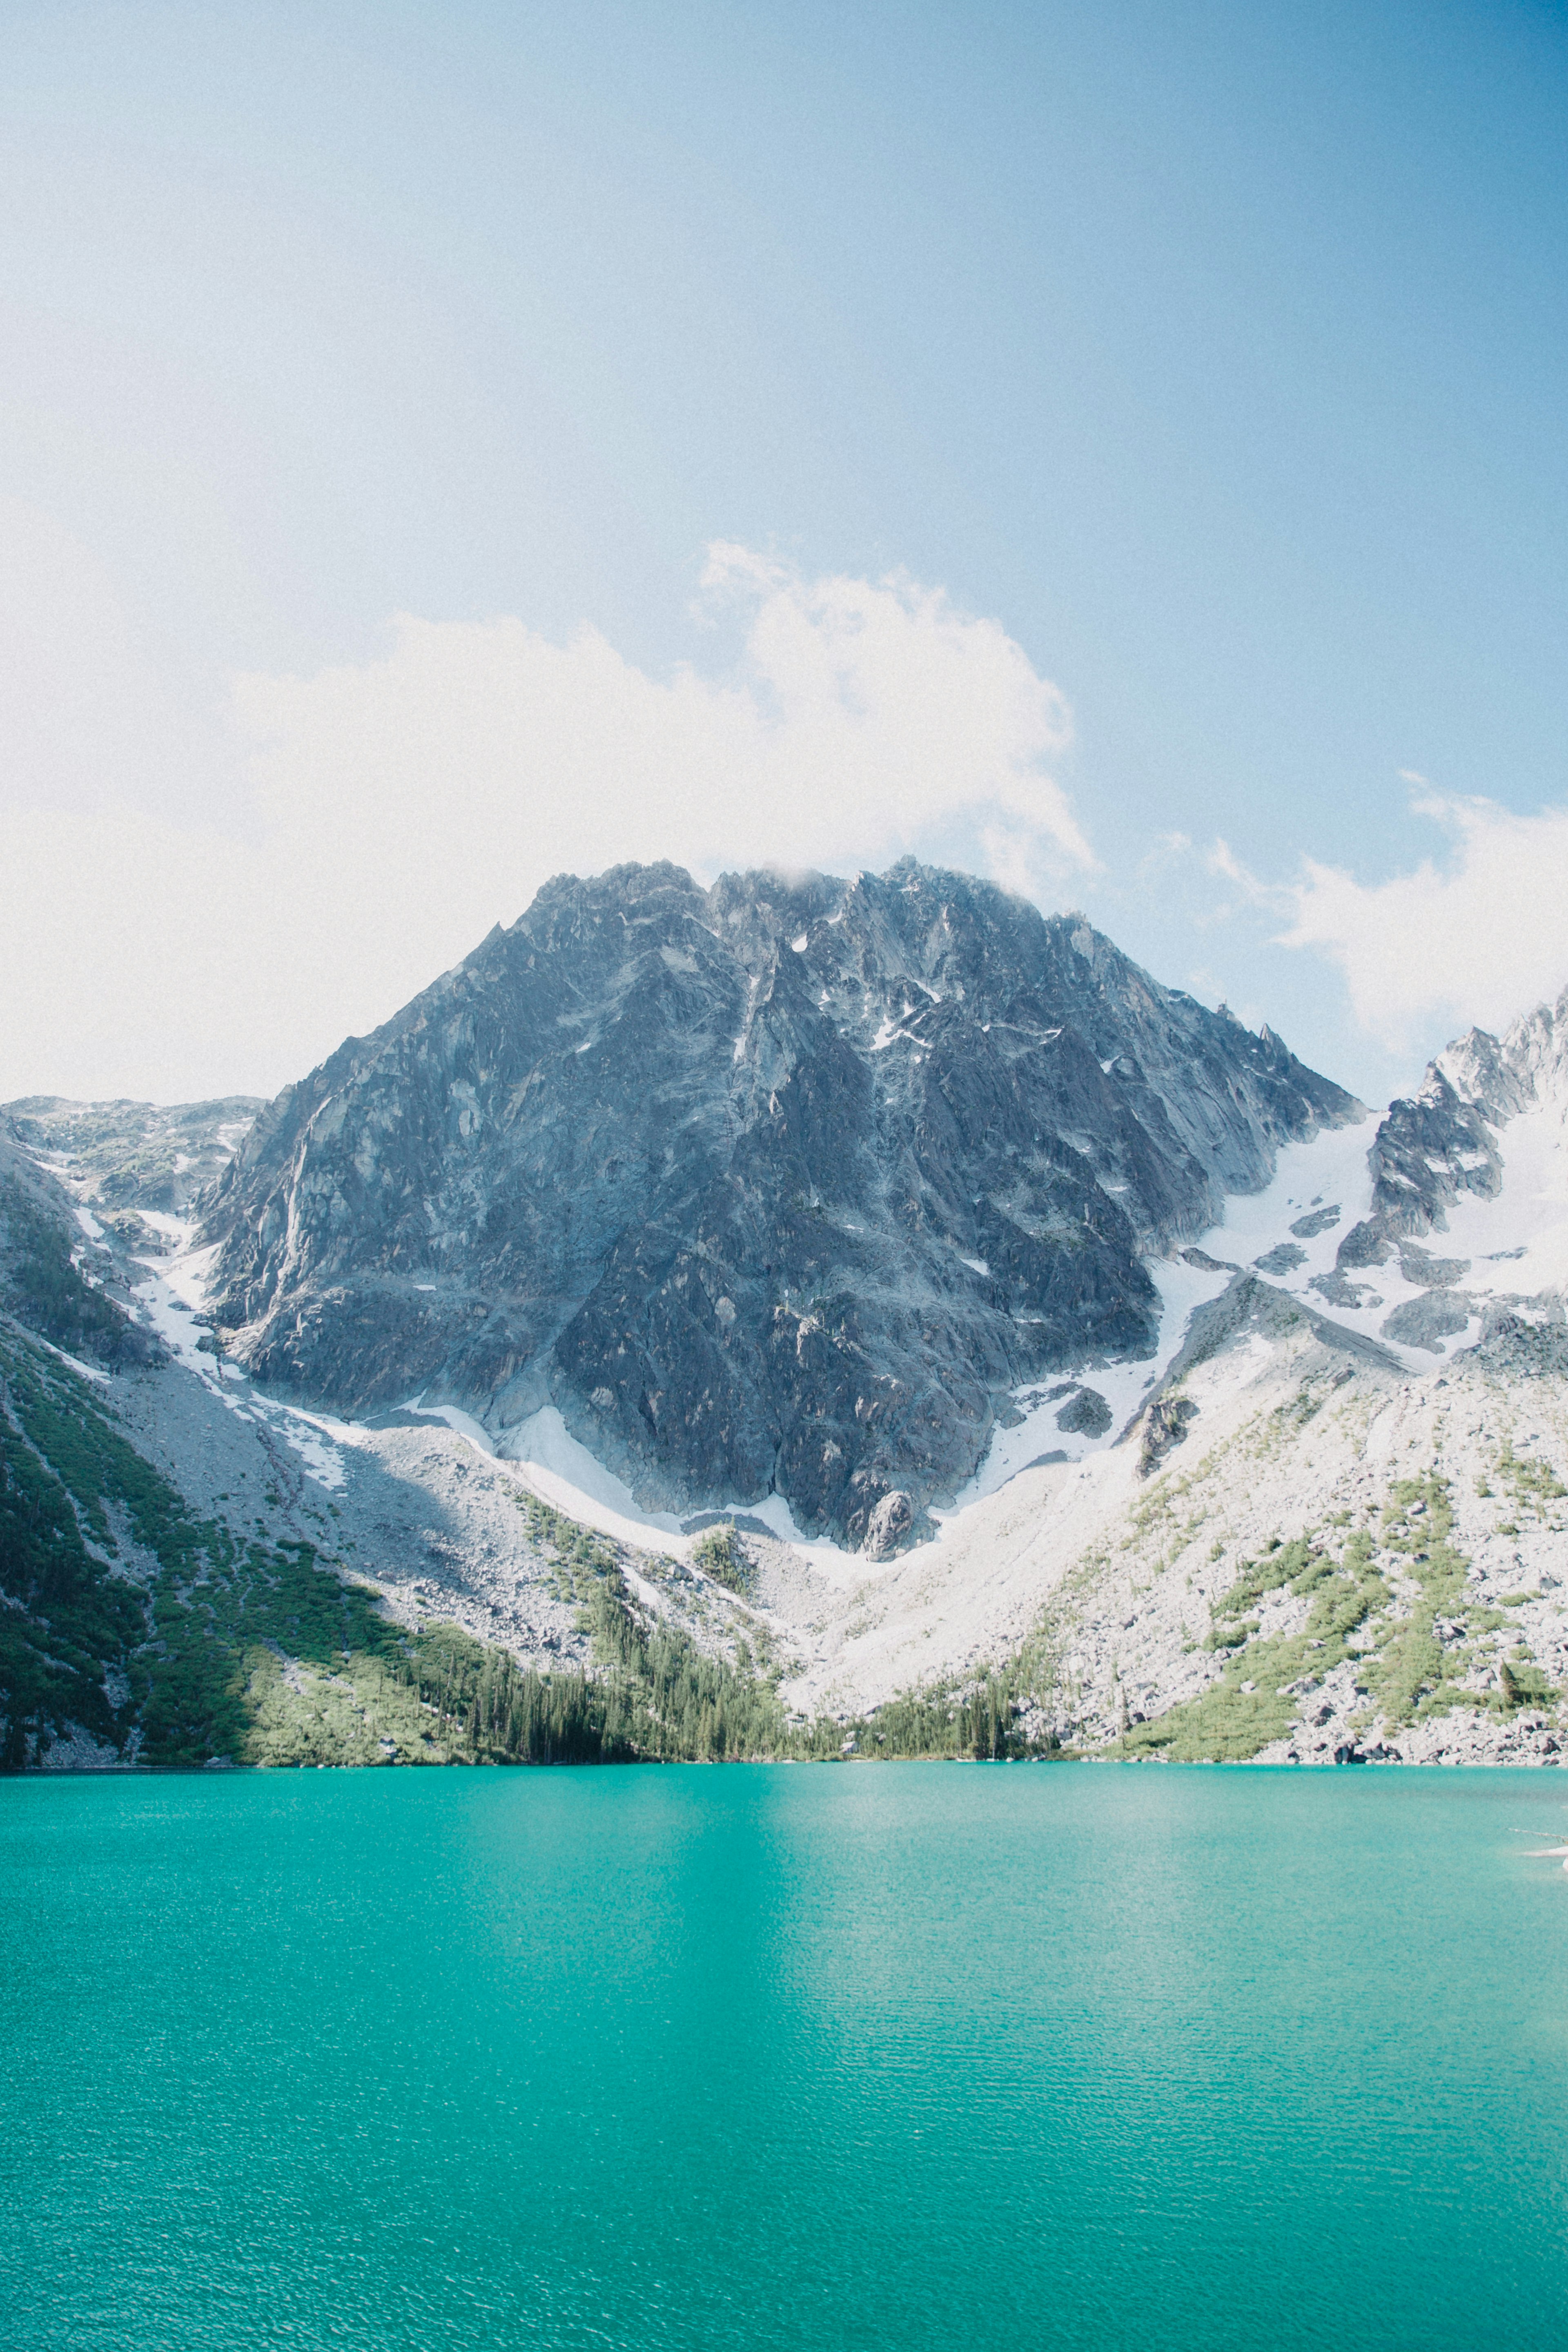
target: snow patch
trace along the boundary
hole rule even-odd
[[[405,1410],[444,1422],[481,1454],[509,1472],[556,1510],[623,1543],[647,1549],[650,1533],[660,1537],[660,1548],[685,1557],[689,1548],[674,1516],[643,1511],[629,1488],[568,1433],[558,1409],[550,1405],[500,1433],[499,1439],[472,1416],[454,1405],[428,1406],[416,1398]]]
[[[204,1310],[217,1245],[211,1245],[156,1262],[138,1261],[147,1271],[133,1291],[163,1343],[182,1369],[197,1378],[229,1411],[273,1432],[299,1456],[309,1476],[328,1490],[342,1486],[347,1476],[340,1444],[353,1434],[346,1425],[260,1396],[237,1365],[220,1366],[217,1357],[198,1344],[206,1332],[195,1318]],[[195,1229],[191,1222],[160,1215],[157,1226],[177,1243],[188,1243]]]
[[[34,1339],[77,1374],[107,1386],[110,1385],[110,1376],[107,1371],[86,1362],[36,1334],[30,1334]]]
[[[1024,1418],[1010,1430],[997,1426],[981,1468],[958,1494],[952,1512],[942,1514],[944,1526],[1007,1483],[1045,1454],[1061,1454],[1072,1464],[1111,1448],[1148,1391],[1163,1374],[1181,1347],[1193,1309],[1221,1293],[1231,1278],[1226,1271],[1211,1272],[1178,1261],[1154,1262],[1147,1266],[1162,1301],[1155,1352],[1150,1358],[1110,1365],[1088,1360],[1018,1388],[1013,1394]],[[1103,1398],[1110,1412],[1110,1425],[1100,1438],[1058,1429],[1058,1417],[1069,1402],[1067,1388],[1088,1386]]]
[[[1395,1307],[1426,1294],[1432,1286],[1406,1277],[1396,1244],[1385,1264],[1353,1270],[1349,1277],[1377,1301],[1357,1307],[1331,1304],[1311,1285],[1333,1268],[1340,1240],[1372,1211],[1372,1177],[1365,1157],[1380,1123],[1375,1115],[1355,1126],[1329,1131],[1281,1151],[1276,1179],[1262,1193],[1227,1200],[1225,1222],[1201,1239],[1205,1252],[1249,1265],[1283,1241],[1292,1241],[1305,1255],[1287,1274],[1267,1277],[1328,1321],[1377,1341],[1415,1374],[1430,1374],[1443,1357],[1386,1338],[1384,1327]],[[1499,1196],[1466,1195],[1447,1209],[1446,1228],[1421,1237],[1416,1245],[1430,1256],[1470,1261],[1454,1286],[1476,1299],[1501,1301],[1543,1291],[1568,1291],[1568,1126],[1562,1105],[1548,1099],[1518,1113],[1498,1130],[1504,1181]],[[1343,1204],[1341,1221],[1319,1235],[1293,1236],[1289,1227],[1309,1208],[1314,1196]],[[1472,1315],[1466,1331],[1445,1337],[1445,1355],[1475,1346],[1483,1327],[1480,1315]]]

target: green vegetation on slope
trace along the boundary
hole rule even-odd
[[[401,1635],[387,1626],[391,1643],[382,1654],[355,1653],[325,1668],[310,1669],[265,1651],[249,1654],[243,1696],[249,1718],[240,1759],[268,1767],[407,1763],[581,1763],[630,1759],[605,1733],[603,1705],[595,1685],[582,1674],[542,1675],[520,1668],[510,1657],[447,1623]]]
[[[1132,1727],[1124,1743],[1128,1755],[1159,1755],[1184,1761],[1244,1760],[1288,1733],[1300,1710],[1300,1698],[1289,1685],[1322,1676],[1352,1653],[1349,1638],[1392,1599],[1386,1583],[1372,1563],[1372,1538],[1364,1532],[1352,1537],[1338,1558],[1306,1536],[1270,1548],[1258,1561],[1245,1562],[1236,1584],[1214,1604],[1215,1647],[1232,1649],[1218,1684],[1153,1721]],[[1286,1590],[1310,1602],[1301,1631],[1261,1639],[1237,1620],[1266,1596]]]
[[[605,1697],[581,1675],[538,1676],[448,1625],[407,1633],[380,1614],[374,1593],[320,1568],[310,1544],[245,1538],[218,1520],[197,1520],[171,1484],[132,1447],[89,1384],[47,1349],[13,1330],[0,1330],[0,1703],[5,1721],[0,1753],[11,1769],[35,1759],[73,1723],[101,1745],[154,1764],[199,1764],[216,1758],[265,1764],[401,1760],[589,1760],[632,1752],[606,1730]]]
[[[1439,1620],[1468,1634],[1467,1559],[1451,1545],[1453,1513],[1447,1482],[1434,1474],[1423,1479],[1399,1482],[1384,1511],[1382,1536],[1384,1548],[1401,1555],[1405,1570],[1418,1588],[1409,1615],[1388,1631],[1369,1679],[1369,1689],[1385,1722],[1396,1728],[1459,1703],[1476,1705],[1478,1694],[1463,1690],[1460,1676],[1470,1662],[1471,1652],[1446,1645],[1439,1633]]]
[[[691,1549],[694,1563],[714,1580],[734,1592],[744,1594],[750,1590],[752,1580],[751,1567],[732,1525],[725,1523],[709,1528],[699,1536]]]
[[[69,1401],[62,1398],[44,1351],[0,1339],[0,1682],[6,1717],[0,1758],[12,1769],[26,1760],[26,1727],[76,1721],[100,1742],[119,1747],[128,1727],[129,1684],[119,1705],[105,1687],[106,1673],[125,1681],[132,1653],[146,1635],[145,1613],[132,1587],[109,1575],[89,1551],[67,1486],[50,1466],[48,1438],[69,1429]],[[96,1499],[88,1525],[108,1538],[100,1501]]]
[[[1563,1532],[1563,1519],[1553,1509],[1568,1493],[1548,1462],[1539,1457],[1517,1457],[1510,1440],[1505,1443],[1492,1474],[1507,1487],[1515,1512],[1520,1516],[1533,1515],[1541,1525]],[[1519,1533],[1517,1520],[1502,1524],[1499,1532]],[[1483,1482],[1482,1492],[1489,1495],[1493,1490]]]
[[[47,1213],[16,1178],[0,1175],[0,1308],[60,1348],[111,1364],[148,1360],[155,1351],[148,1339],[113,1301],[88,1282],[73,1261],[70,1230]]]
[[[1197,1696],[1127,1732],[1123,1752],[1186,1760],[1245,1760],[1290,1733],[1311,1693],[1339,1664],[1354,1660],[1365,1704],[1356,1727],[1376,1719],[1394,1730],[1462,1706],[1476,1709],[1555,1706],[1560,1696],[1522,1643],[1499,1664],[1499,1689],[1493,1693],[1471,1686],[1466,1678],[1494,1657],[1481,1641],[1508,1624],[1508,1611],[1481,1605],[1467,1584],[1468,1559],[1453,1546],[1454,1508],[1448,1483],[1436,1473],[1395,1484],[1381,1514],[1376,1538],[1370,1528],[1339,1539],[1303,1535],[1289,1543],[1271,1542],[1213,1605],[1208,1647],[1226,1655],[1220,1679]],[[1564,1490],[1542,1465],[1516,1464],[1506,1453],[1499,1473],[1548,1504]],[[1287,1594],[1309,1604],[1297,1631],[1261,1636],[1258,1606]],[[1379,1546],[1414,1589],[1398,1594],[1373,1558]]]
[[[540,1763],[858,1755],[1006,1756],[1032,1752],[1015,1718],[1038,1677],[1021,1667],[904,1696],[870,1717],[803,1725],[787,1717],[765,1628],[742,1609],[735,1611],[728,1654],[713,1654],[634,1599],[614,1546],[532,1497],[521,1498],[531,1533],[589,1639],[592,1670],[540,1675],[448,1623],[405,1630],[381,1614],[374,1591],[321,1568],[308,1542],[269,1542],[193,1514],[169,1481],[132,1446],[94,1386],[27,1336],[0,1326],[0,1759],[12,1769],[35,1761],[74,1724],[103,1747],[148,1764],[196,1765],[216,1759],[273,1767],[396,1762]],[[708,1549],[743,1585],[748,1565],[731,1529]]]
[[[901,1693],[868,1715],[841,1723],[828,1719],[797,1732],[797,1752],[816,1758],[846,1752],[882,1760],[937,1759],[1016,1760],[1053,1757],[1060,1752],[1054,1731],[1035,1738],[1024,1729],[1022,1718],[1049,1697],[1037,1664],[1025,1655],[999,1668],[982,1666],[967,1684],[953,1677]]]
[[[242,1540],[219,1521],[197,1521],[172,1485],[131,1444],[91,1385],[44,1348],[11,1329],[0,1329],[0,1702],[6,1722],[0,1751],[13,1769],[76,1723],[100,1743],[154,1762],[186,1763],[245,1752],[249,1727],[247,1657],[261,1645],[323,1667],[355,1651],[382,1652],[397,1640],[369,1593],[318,1568],[310,1546]]]

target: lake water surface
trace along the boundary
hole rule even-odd
[[[1396,2352],[1562,2351],[1568,2324],[1568,1874],[1523,1853],[1568,1829],[1568,1785],[1551,1773],[847,1766],[292,1774],[0,1782],[0,2344],[37,2352],[158,2347],[781,2347],[807,2352],[983,2344],[1102,2352],[1287,2352],[1331,2345]]]

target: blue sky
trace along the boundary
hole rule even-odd
[[[818,863],[907,845],[984,866],[1089,913],[1163,978],[1231,1001],[1368,1095],[1384,1095],[1470,1014],[1492,1021],[1562,981],[1568,461],[1568,19],[1552,8],[1447,5],[683,6],[73,7],[5,7],[0,57],[0,509],[11,763],[13,996],[25,1013],[0,1090],[270,1088],[397,1001],[532,892],[531,851],[582,861],[542,814],[552,782],[528,719],[470,808],[464,730],[505,667],[455,633],[509,622],[559,647],[590,629],[641,679],[747,677],[768,707],[785,688],[746,635],[758,605],[820,625],[819,583],[902,580],[1000,629],[1071,716],[1008,756],[1050,774],[1039,823],[950,773],[901,797],[890,752]],[[300,904],[343,945],[259,1024],[244,1009],[310,839],[298,814],[340,790],[343,817]],[[352,843],[383,828],[420,864],[423,816],[470,833],[483,887],[450,886],[419,922]],[[455,634],[420,641],[422,770],[375,785],[402,685],[395,615]],[[701,588],[715,541],[766,560],[772,583],[739,610]],[[670,823],[674,855],[738,863],[752,836],[736,813]],[[801,799],[797,831],[758,822],[758,854],[815,857],[810,796],[786,762],[754,788]],[[647,845],[597,770],[576,786],[607,859]],[[193,903],[148,955],[135,919],[158,904],[153,869]],[[271,919],[215,919],[248,853]],[[129,841],[154,845],[112,939]],[[956,741],[977,666],[952,640]],[[80,953],[81,867],[108,964]],[[372,954],[355,922],[405,940],[405,961]],[[502,819],[511,755],[521,816]]]

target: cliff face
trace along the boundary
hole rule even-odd
[[[1229,1193],[1262,1185],[1279,1146],[1360,1110],[1281,1046],[1155,983],[1078,917],[1047,918],[990,885],[905,862],[882,877],[727,876],[708,892],[674,866],[621,867],[589,882],[566,877],[370,1038],[354,1040],[269,1107],[205,1202],[204,1239],[216,1245],[212,1305],[253,1373],[296,1394],[359,1412],[432,1391],[504,1426],[545,1402],[647,1497],[677,1507],[784,1494],[802,1526],[860,1542],[884,1498],[900,1528],[973,1470],[1006,1391],[1057,1367],[1150,1352],[1157,1300],[1141,1259],[1205,1231]]]

